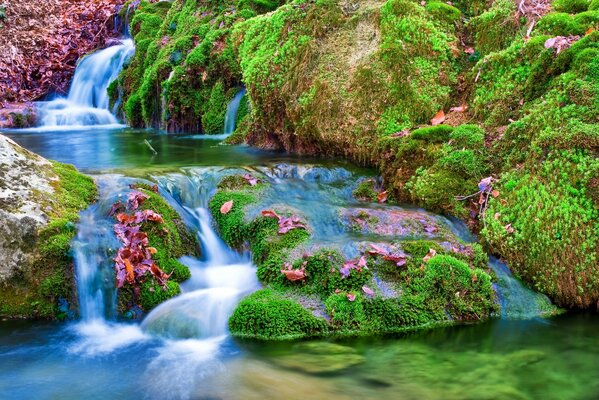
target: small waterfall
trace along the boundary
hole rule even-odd
[[[194,221],[191,226],[198,226],[198,235],[204,256],[202,260],[191,257],[184,257],[180,260],[191,269],[192,277],[182,285],[183,294],[160,305],[147,316],[142,323],[142,328],[145,332],[169,338],[186,339],[206,339],[226,336],[228,326],[228,319],[238,301],[245,295],[257,288],[258,284],[253,265],[249,260],[230,249],[219,237],[212,227],[212,220],[207,205],[209,194],[213,191],[215,179],[210,170],[194,178],[181,175],[159,179],[161,191],[173,206],[185,215],[183,219],[187,221],[191,217]]]
[[[78,65],[67,97],[47,102],[38,103],[38,113],[42,128],[50,130],[55,129],[63,129],[67,127],[87,127],[96,125],[109,126],[118,126],[118,121],[109,109],[109,100],[107,89],[111,82],[115,80],[125,64],[133,54],[135,50],[133,39],[125,39],[118,44],[96,52],[83,58]]]
[[[495,273],[497,277],[496,291],[498,295],[501,307],[501,317],[508,319],[530,319],[546,315],[552,313],[555,309],[548,297],[540,293],[535,292],[523,285],[523,283],[513,276],[507,265],[494,257],[490,257],[489,266]]]
[[[237,93],[228,105],[225,118],[224,129],[223,133],[226,135],[230,135],[235,131],[238,112],[242,99],[246,92],[245,88]]]

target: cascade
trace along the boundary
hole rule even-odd
[[[124,39],[117,44],[84,57],[78,64],[75,73],[67,98],[62,97],[51,101],[38,103],[38,118],[40,122],[41,128],[49,130],[62,129],[66,127],[77,128],[95,126],[120,126],[117,119],[109,110],[108,86],[115,80],[125,64],[133,54],[135,50],[133,39]]]
[[[246,92],[245,88],[238,92],[230,102],[227,107],[223,132],[225,135],[229,135],[233,133],[236,127],[236,123],[238,112],[242,99]]]

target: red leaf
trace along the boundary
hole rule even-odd
[[[388,193],[387,191],[383,191],[377,195],[378,202],[381,203],[385,203],[387,201]]]
[[[226,214],[230,212],[233,206],[233,200],[231,200],[226,202],[221,206],[220,210],[221,214]]]
[[[356,295],[351,293],[348,293],[346,296],[349,301],[351,302],[355,301],[356,297]]]
[[[432,119],[430,122],[431,122],[431,125],[436,126],[441,124],[447,119],[443,110],[440,110]]]
[[[277,214],[277,213],[271,210],[265,210],[261,212],[262,216],[266,217],[270,217],[278,219],[282,218]]]
[[[371,297],[374,296],[374,291],[366,286],[363,286],[362,289],[363,291],[366,295]]]

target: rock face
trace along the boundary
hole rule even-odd
[[[52,196],[54,191],[50,183],[50,179],[57,179],[56,175],[51,174],[52,166],[50,162],[21,148],[14,141],[0,135],[0,219],[1,223],[0,228],[0,280],[3,281],[13,276],[19,267],[30,263],[33,255],[34,245],[37,230],[48,222],[48,217],[42,208],[41,202],[43,198]]]
[[[69,244],[74,234],[74,224],[78,218],[78,212],[84,208],[95,198],[96,189],[92,179],[78,173],[73,167],[49,161],[24,149],[8,138],[0,135],[0,315],[11,317],[57,317],[60,313],[56,304],[60,298],[68,301],[74,298],[73,281],[69,251]]]

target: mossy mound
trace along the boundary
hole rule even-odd
[[[451,242],[423,241],[399,241],[394,246],[405,251],[406,265],[399,266],[376,255],[365,256],[358,260],[347,261],[337,249],[314,246],[308,221],[302,221],[308,228],[300,228],[281,233],[276,218],[265,216],[251,217],[248,210],[251,204],[258,202],[257,187],[230,188],[234,178],[225,178],[209,204],[222,237],[233,247],[250,249],[257,268],[257,276],[266,288],[242,300],[228,323],[233,336],[266,340],[282,340],[323,336],[347,336],[368,335],[409,330],[454,323],[458,321],[476,321],[488,318],[498,310],[489,274],[484,270],[488,259],[479,245],[465,245],[455,238]],[[385,293],[374,278],[375,274],[391,289]],[[233,199],[233,205],[227,213],[221,212],[221,207]],[[429,255],[433,249],[438,256]]]
[[[71,242],[76,233],[76,224],[79,219],[79,213],[95,201],[97,194],[96,185],[92,179],[78,172],[73,166],[51,161],[51,166],[40,173],[49,178],[54,193],[48,194],[40,192],[36,194],[41,206],[48,218],[48,222],[37,229],[28,240],[33,249],[34,256],[30,263],[24,261],[18,273],[2,283],[0,293],[0,315],[11,318],[30,318],[63,319],[72,313],[77,302],[73,263],[71,251]]]
[[[188,267],[182,264],[178,259],[185,255],[197,255],[199,251],[199,245],[193,235],[189,232],[178,214],[159,194],[154,192],[148,185],[136,185],[136,189],[149,197],[140,206],[139,211],[151,210],[161,215],[164,220],[163,224],[150,221],[145,222],[140,226],[140,231],[147,233],[149,245],[156,249],[153,259],[161,270],[170,275],[166,286],[159,285],[149,274],[145,282],[141,285],[138,299],[136,304],[134,292],[130,286],[126,285],[118,294],[118,314],[124,314],[133,307],[139,305],[143,311],[148,312],[161,303],[181,293],[179,284],[190,278],[191,274]]]

